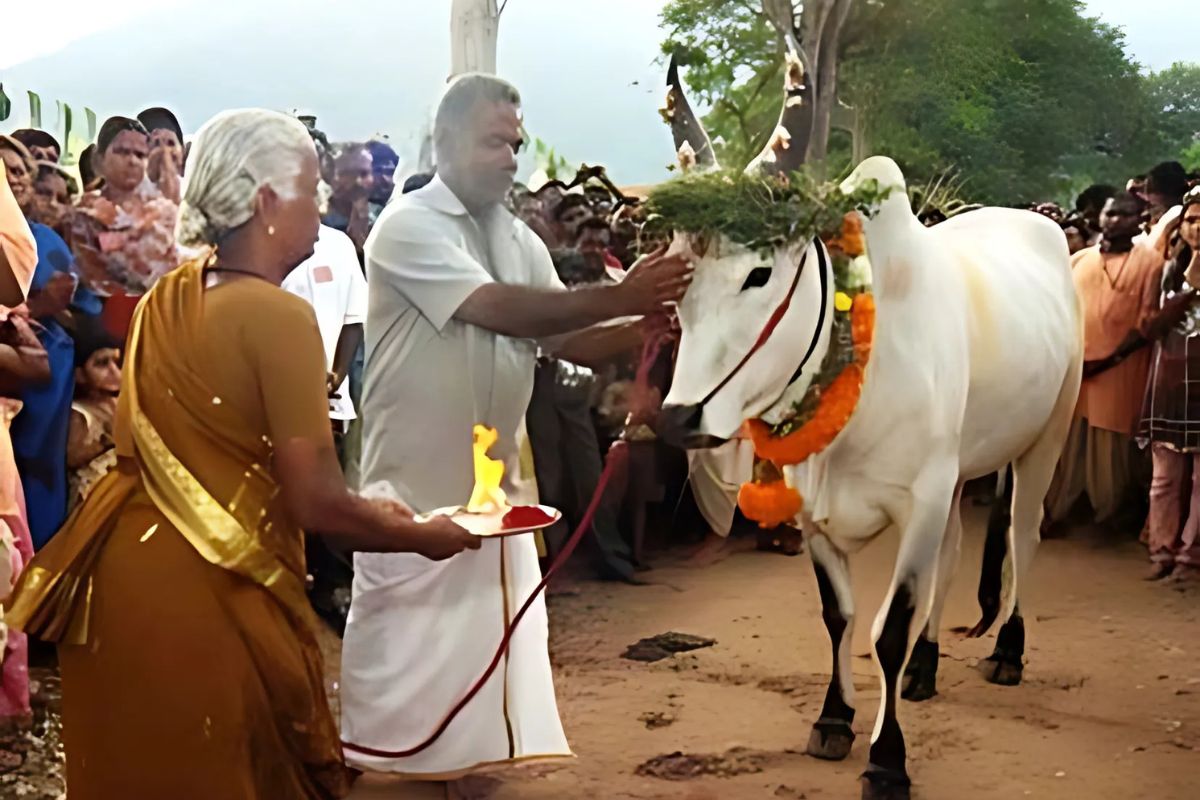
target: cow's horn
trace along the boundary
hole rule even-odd
[[[810,84],[803,54],[794,36],[789,33],[786,37],[787,49],[785,56],[784,103],[778,122],[762,152],[747,166],[747,172],[760,171],[766,174],[786,175],[800,168],[805,162],[812,131],[814,108],[814,90]]]
[[[678,70],[677,56],[673,55],[670,62],[667,80],[668,90],[665,105],[661,112],[665,121],[670,125],[678,158],[681,166],[685,171],[693,167],[704,170],[718,168],[718,164],[711,140],[692,108],[685,94]]]

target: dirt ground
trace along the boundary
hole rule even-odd
[[[802,754],[825,693],[830,657],[809,558],[747,553],[704,570],[657,569],[653,587],[584,584],[580,595],[551,599],[552,647],[560,709],[578,759],[557,770],[510,774],[496,800],[717,800],[857,798],[879,695],[873,664],[868,657],[870,624],[890,575],[895,543],[889,536],[853,558],[858,617],[854,644],[859,736],[849,760],[834,765]],[[1002,688],[986,684],[973,665],[990,652],[995,639],[966,640],[949,629],[975,623],[974,584],[977,577],[984,510],[968,507],[964,555],[944,620],[938,697],[925,704],[904,703],[901,713],[918,800],[1127,799],[1182,800],[1195,797],[1200,765],[1200,589],[1143,583],[1144,549],[1088,531],[1042,544],[1027,605],[1028,662],[1022,687]],[[0,797],[51,800],[60,796],[52,736],[45,752],[34,752],[24,775],[0,777]],[[627,645],[667,630],[712,637],[717,645],[649,665],[620,658]],[[711,760],[702,763],[719,774],[675,781],[638,774],[640,765],[677,753]],[[428,796],[416,787],[368,781],[356,787],[355,800],[393,800]]]
[[[578,761],[551,774],[510,778],[497,800],[720,800],[857,798],[879,696],[873,662],[868,658],[870,625],[890,576],[896,541],[888,536],[857,555],[852,564],[858,606],[854,669],[859,695],[855,748],[845,763],[821,762],[802,754],[826,689],[830,654],[809,558],[746,553],[705,570],[661,569],[654,576],[668,585],[634,587],[588,584],[580,596],[552,599],[552,648],[560,710]],[[901,721],[906,734],[915,798],[922,800],[1018,800],[1027,797],[1055,800],[1195,799],[1200,767],[1200,589],[1144,583],[1145,550],[1133,543],[1117,544],[1090,530],[1044,543],[1036,563],[1027,614],[1028,662],[1023,686],[1007,689],[986,683],[973,666],[992,651],[995,636],[967,641],[949,629],[977,621],[974,593],[986,510],[968,507],[963,557],[944,619],[938,697],[924,704],[903,703]],[[715,638],[718,645],[648,665],[619,658],[627,644],[669,630]],[[735,775],[674,781],[638,775],[640,764],[673,753],[720,757],[714,768]],[[354,796],[363,800],[426,796],[395,785],[361,786]]]

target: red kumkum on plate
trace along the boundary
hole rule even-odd
[[[563,517],[559,510],[546,506],[515,506],[502,511],[479,513],[470,513],[462,506],[442,508],[418,517],[418,521],[424,521],[437,516],[447,516],[469,532],[480,537],[495,538],[519,535],[545,529],[556,523]]]

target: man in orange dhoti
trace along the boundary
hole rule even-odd
[[[1139,417],[1147,380],[1150,350],[1137,333],[1146,316],[1157,310],[1147,306],[1146,298],[1158,297],[1154,288],[1161,279],[1163,257],[1147,244],[1134,244],[1143,208],[1141,199],[1124,192],[1108,201],[1101,215],[1103,238],[1099,244],[1075,254],[1072,262],[1074,282],[1082,304],[1085,330],[1085,379],[1081,389],[1074,426],[1067,443],[1047,503],[1047,520],[1062,521],[1082,495],[1087,495],[1098,522],[1112,518],[1128,495],[1135,451],[1132,437]]]

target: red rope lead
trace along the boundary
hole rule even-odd
[[[366,747],[342,740],[344,750],[380,758],[394,759],[411,757],[425,751],[439,739],[462,711],[474,698],[493,675],[507,652],[516,628],[534,602],[557,572],[564,566],[591,527],[610,482],[619,469],[626,465],[629,457],[628,444],[619,440],[609,450],[604,468],[593,496],[578,526],[554,560],[541,581],[525,601],[506,628],[504,635],[490,664],[464,697],[455,705],[429,737],[414,747],[400,751],[389,751]],[[669,322],[665,318],[647,334],[635,381],[635,406],[649,401],[649,373],[669,335]]]
[[[509,648],[512,637],[520,621],[560,568],[565,564],[590,528],[606,492],[607,487],[617,470],[624,467],[628,459],[628,450],[626,442],[616,442],[608,453],[605,466],[592,499],[580,523],[552,564],[539,584],[525,601],[511,621],[490,664],[468,692],[451,710],[428,738],[414,747],[400,751],[389,751],[366,747],[345,741],[341,743],[346,750],[375,757],[394,759],[414,756],[429,748],[443,735],[453,721],[478,693],[493,675]]]

